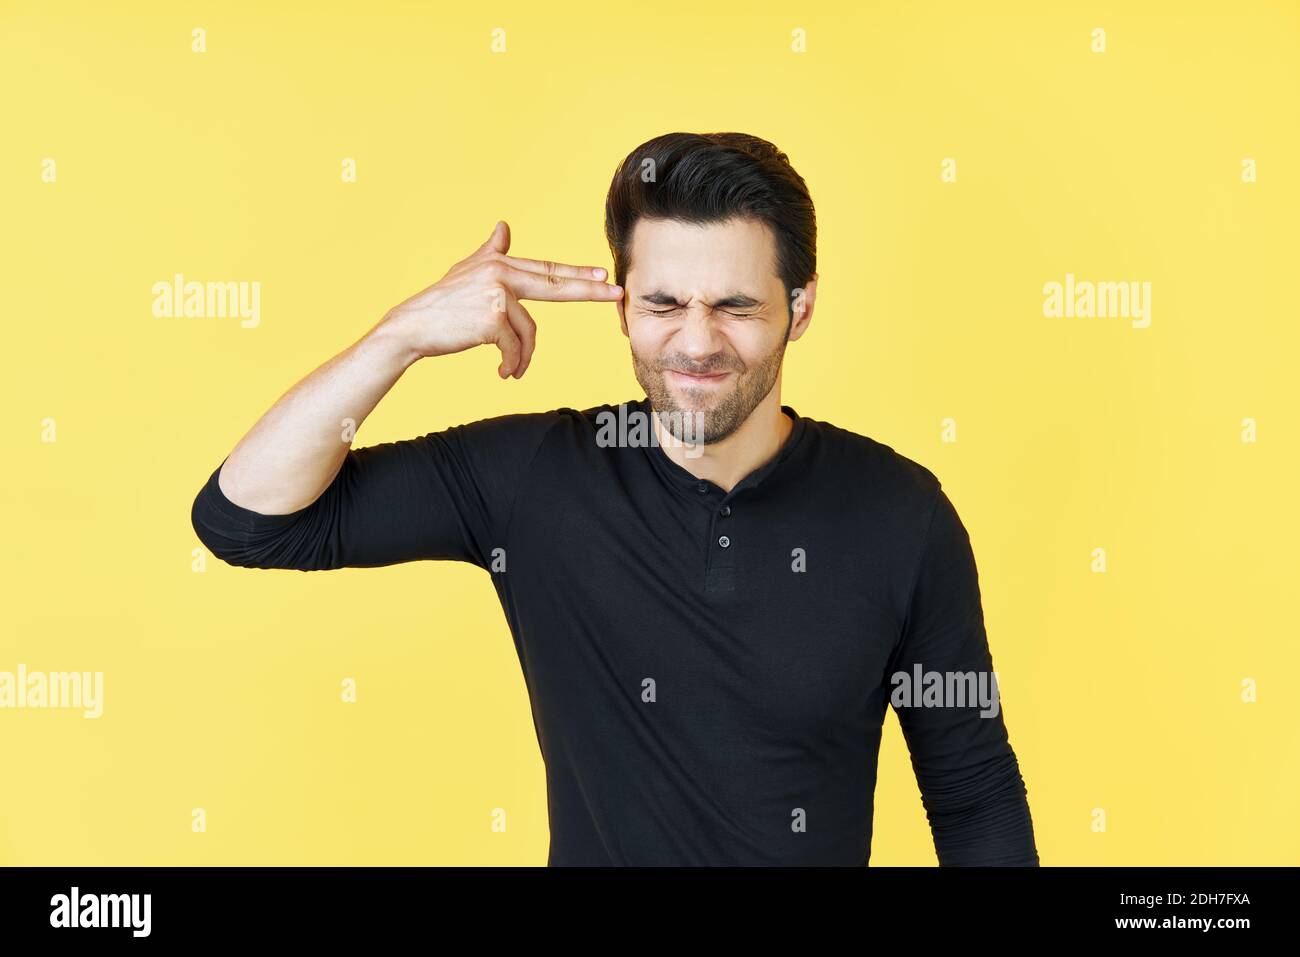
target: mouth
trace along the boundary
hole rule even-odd
[[[670,369],[665,371],[678,383],[693,386],[707,386],[721,384],[731,375],[730,371],[711,374],[693,374]]]

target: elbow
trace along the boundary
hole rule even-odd
[[[238,567],[277,567],[268,563],[272,550],[264,540],[266,535],[257,535],[247,517],[236,513],[242,511],[227,500],[217,484],[218,468],[199,490],[191,505],[190,519],[193,530],[199,541],[210,554],[227,564]]]
[[[330,531],[322,520],[321,506],[317,505],[286,515],[263,515],[237,505],[225,497],[217,482],[218,468],[198,492],[191,506],[191,525],[199,541],[210,554],[231,566],[264,569],[289,569],[308,571],[342,566],[325,545]]]
[[[249,557],[246,549],[228,534],[224,534],[208,520],[211,508],[209,487],[205,485],[198,493],[192,503],[190,515],[191,524],[195,534],[202,546],[213,556],[230,565],[248,568]]]

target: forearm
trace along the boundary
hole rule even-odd
[[[940,866],[1035,866],[1039,864],[1025,785],[1013,751],[980,767],[964,773],[945,775],[942,781],[931,779],[926,784],[924,800]]]
[[[385,318],[354,344],[296,383],[255,424],[226,458],[219,476],[220,489],[234,504],[268,515],[287,514],[312,504],[332,482],[349,450],[354,432],[419,355],[396,322]]]

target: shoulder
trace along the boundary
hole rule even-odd
[[[512,449],[517,453],[521,450],[531,453],[549,445],[579,445],[595,447],[591,439],[611,429],[629,430],[635,428],[648,429],[650,424],[647,415],[639,410],[635,402],[603,404],[582,409],[564,406],[541,411],[507,413],[465,422],[425,436],[426,440],[452,442],[466,449],[483,450]]]
[[[548,434],[557,442],[565,440],[582,443],[589,448],[636,446],[649,443],[653,430],[651,415],[643,402],[629,400],[616,403],[609,402],[584,408],[562,407],[543,413],[524,414],[539,416],[538,423],[546,422]]]
[[[510,444],[536,447],[556,428],[566,423],[572,423],[579,413],[567,408],[557,408],[543,411],[517,412],[489,416],[455,425],[441,432],[430,433],[429,438],[448,437],[475,444]]]
[[[928,515],[938,499],[943,484],[935,472],[920,462],[899,452],[890,445],[873,437],[816,419],[807,419],[807,427],[814,444],[818,463],[840,478],[858,484],[874,498],[890,506],[917,508]]]

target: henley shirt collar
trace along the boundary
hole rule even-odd
[[[783,446],[773,457],[746,476],[727,493],[711,481],[697,477],[670,457],[658,443],[651,443],[644,448],[659,474],[674,485],[703,494],[711,492],[729,497],[743,489],[756,487],[794,454],[801,446],[807,431],[807,420],[793,408],[783,404],[781,408],[793,421],[794,425]],[[628,408],[649,416],[653,410],[647,396],[627,403]]]

